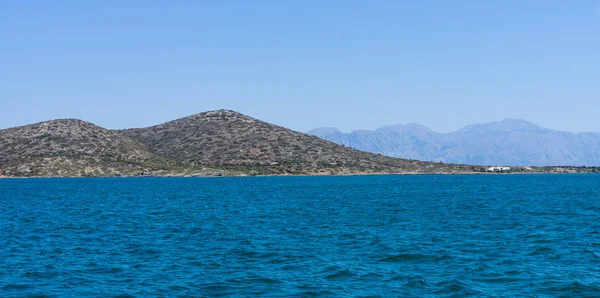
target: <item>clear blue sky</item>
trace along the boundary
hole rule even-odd
[[[442,132],[453,131],[466,124],[512,118],[523,118],[551,128],[569,131],[600,131],[600,0],[557,1],[553,0],[459,1],[342,0],[278,1],[102,1],[46,0],[32,1],[0,0],[0,129],[57,118],[80,118],[108,128],[142,127],[213,109],[231,109],[296,130],[305,131],[318,126],[335,126],[345,131],[361,128],[370,129],[389,124],[416,122]]]

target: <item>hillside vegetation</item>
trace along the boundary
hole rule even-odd
[[[251,173],[263,174],[367,173],[380,172],[382,173],[445,172],[463,171],[468,169],[462,167],[392,158],[359,151],[312,136],[258,120],[233,111],[222,110],[202,113],[148,128],[125,130],[120,133],[144,144],[150,152],[164,157],[181,166],[199,166],[214,167]]]
[[[36,124],[2,130],[0,130],[0,166],[6,176],[106,176],[122,174],[134,174],[161,163],[161,159],[148,151],[144,146],[133,140],[90,123],[73,119],[66,119],[43,122]]]
[[[479,166],[446,164],[438,162],[427,162],[389,157],[378,154],[364,152],[252,118],[233,111],[220,110],[202,113],[147,128],[110,131],[90,123],[73,119],[57,120],[8,129],[0,130],[0,168],[5,176],[14,177],[92,176],[130,176],[144,175],[177,176],[197,175],[206,176],[248,175],[308,175],[361,174],[456,173],[473,173],[484,172],[486,168]],[[594,171],[589,168],[530,168],[516,167],[509,172],[517,172]]]

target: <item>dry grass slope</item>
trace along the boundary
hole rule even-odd
[[[135,173],[144,170],[148,164],[155,164],[159,159],[142,145],[128,138],[84,121],[72,119],[64,119],[44,122],[36,124],[0,130],[0,164],[6,176],[99,176],[114,175],[122,173]]]
[[[312,136],[294,131],[249,117],[233,111],[221,110],[202,113],[148,128],[126,130],[119,132],[145,144],[151,152],[169,159],[182,166],[202,166],[217,167],[257,174],[320,174],[379,173],[402,173],[467,172],[472,170],[470,166],[459,166],[398,159],[359,151]]]
[[[315,175],[393,173],[472,173],[485,171],[484,167],[467,165],[455,165],[394,158],[359,151],[312,136],[258,120],[232,111],[221,110],[202,113],[152,127],[117,131],[110,131],[87,122],[71,119],[49,121],[26,126],[0,130],[0,168],[6,176],[21,177],[138,175],[145,172],[157,175],[172,175],[176,176],[195,175],[221,176],[226,175]],[[595,168],[514,168],[510,172],[589,172],[599,170]]]

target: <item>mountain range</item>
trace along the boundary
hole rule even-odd
[[[120,130],[108,130],[88,122],[75,119],[63,119],[0,130],[0,176],[18,177],[131,176],[143,175],[174,176],[287,175],[311,175],[392,173],[396,174],[413,173],[469,173],[485,171],[481,167],[428,162],[388,157],[383,155],[364,152],[272,124],[229,110],[218,110],[198,114],[147,128]]]
[[[385,126],[375,130],[358,130],[348,133],[343,133],[334,128],[319,128],[312,130],[309,134],[340,144],[364,151],[393,157],[462,164],[521,166],[600,166],[600,133],[571,133],[552,130],[520,119],[506,119],[498,122],[470,125],[451,133],[438,133],[424,126],[412,123],[399,125]]]

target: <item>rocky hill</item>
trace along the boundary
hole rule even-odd
[[[122,174],[132,174],[142,172],[147,168],[155,167],[163,162],[160,158],[150,152],[142,145],[135,141],[123,136],[84,121],[72,119],[50,121],[8,129],[0,130],[0,166],[5,176],[106,176]]]
[[[455,163],[490,165],[531,166],[600,166],[600,133],[574,133],[562,132],[544,128],[523,120],[513,119],[507,119],[497,122],[471,125],[452,133],[437,133],[421,125],[409,124],[386,126],[373,131],[359,130],[349,133],[344,133],[332,128],[321,128],[308,133],[331,141],[365,151],[394,157]]]
[[[245,175],[308,175],[402,173],[469,173],[486,172],[485,167],[394,158],[360,151],[306,134],[294,131],[249,117],[233,111],[220,110],[202,113],[170,122],[146,128],[111,131],[87,122],[71,119],[50,121],[26,126],[0,130],[0,176],[22,177],[77,176],[129,176],[136,175],[179,176],[195,175],[208,176]],[[508,172],[588,172],[598,170],[587,168],[532,168],[516,167]]]
[[[359,151],[312,136],[258,120],[233,111],[221,110],[202,113],[148,128],[124,130],[118,133],[139,141],[147,147],[150,152],[168,159],[176,165],[183,167],[201,166],[257,174],[316,174],[383,173],[443,173],[472,171],[472,167],[466,167],[392,158]]]

